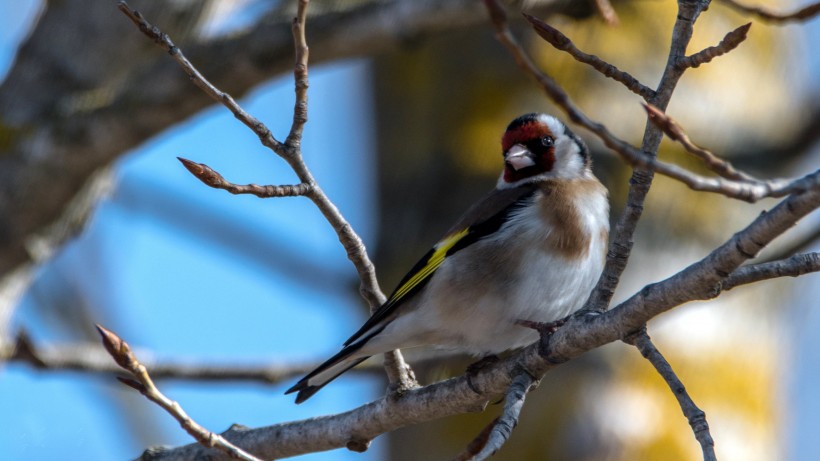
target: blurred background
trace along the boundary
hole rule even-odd
[[[354,271],[331,228],[307,199],[236,196],[203,186],[178,163],[177,156],[208,164],[234,183],[292,184],[296,176],[247,129],[195,88],[176,64],[117,11],[115,2],[0,0],[0,271],[0,448],[2,459],[131,459],[150,446],[192,442],[171,417],[107,373],[72,370],[36,357],[97,356],[95,322],[116,331],[150,363],[254,369],[258,379],[214,380],[162,379],[157,384],[198,422],[219,433],[235,423],[255,427],[347,410],[379,397],[386,386],[381,372],[350,372],[299,407],[283,392],[305,371],[334,352],[368,315]],[[508,121],[527,111],[559,113],[520,71],[493,37],[480,1],[313,0],[309,11],[308,42],[311,48],[309,119],[302,148],[315,177],[367,244],[386,293],[474,200],[493,187],[501,166],[499,140]],[[820,343],[820,278],[810,275],[738,288],[714,301],[683,306],[652,321],[648,329],[708,418],[719,459],[813,459],[820,450]],[[737,50],[685,75],[668,110],[699,144],[762,177],[798,176],[820,166],[820,55],[810,50],[820,42],[820,20],[774,27],[715,2],[698,22],[690,53],[718,43],[729,30],[753,20],[750,36]],[[493,459],[585,460],[698,459],[700,450],[671,392],[635,349],[613,343],[553,370],[531,395],[511,440]],[[291,20],[295,7],[290,0],[132,0],[131,4],[174,39],[197,67],[283,140],[291,123],[293,101]],[[510,6],[512,26],[538,63],[562,84],[585,112],[631,143],[639,144],[645,119],[638,97],[539,40],[514,13],[523,9],[549,21],[584,51],[600,56],[654,87],[663,69],[677,6],[674,1],[612,1],[621,24],[605,25],[592,0],[518,2]],[[776,201],[748,204],[694,191],[660,176],[651,191],[632,255],[615,302],[703,257]],[[497,404],[484,412],[426,423],[379,437],[364,455],[338,450],[301,459],[452,459],[500,411]],[[596,173],[610,190],[614,219],[624,203],[630,170],[579,127],[575,129],[593,148]],[[777,258],[818,247],[816,212],[766,250],[759,259]],[[462,373],[469,359],[430,360],[424,350],[405,353],[423,384]],[[660,157],[705,173],[679,146],[664,142]],[[267,384],[263,370],[291,370],[284,378]],[[759,1],[787,12],[806,3]]]

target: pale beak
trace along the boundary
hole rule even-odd
[[[505,162],[511,166],[516,171],[535,165],[535,161],[533,159],[533,154],[524,146],[520,144],[515,144],[509,149],[505,155]]]

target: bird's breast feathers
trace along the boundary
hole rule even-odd
[[[425,290],[408,302],[422,308],[397,319],[387,328],[396,332],[415,331],[422,342],[454,347],[477,354],[492,353],[523,346],[536,340],[537,333],[514,323],[519,319],[548,322],[561,318],[580,308],[600,275],[604,263],[608,228],[608,207],[605,190],[597,181],[574,180],[570,181],[552,181],[524,198],[525,203],[515,207],[497,230],[439,262],[434,276],[430,276]],[[457,233],[439,243],[436,248],[453,248],[458,245],[451,240]]]

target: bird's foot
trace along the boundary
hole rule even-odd
[[[406,392],[420,387],[420,386],[411,367],[407,363],[402,363],[399,369],[399,373],[395,382],[389,384],[387,391],[388,395],[397,399],[402,397]]]
[[[542,338],[553,334],[570,319],[570,316],[551,322],[541,322],[519,319],[514,322],[518,325],[533,329],[539,332]]]
[[[598,310],[592,309],[581,309],[572,314],[564,320],[571,318],[580,318],[589,319],[593,317],[596,317],[602,314],[603,312]]]
[[[499,361],[499,357],[494,354],[490,354],[467,366],[466,373],[467,383],[471,390],[480,395],[482,393],[473,382],[473,378],[483,369]]]
[[[564,318],[551,322],[540,322],[520,319],[516,321],[516,324],[522,326],[536,330],[540,334],[539,347],[539,354],[550,362],[557,364],[564,361],[551,358],[550,347],[550,341],[553,334],[569,320],[574,317],[574,313]]]

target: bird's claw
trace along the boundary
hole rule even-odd
[[[550,322],[542,322],[520,319],[515,322],[518,325],[533,329],[539,332],[542,338],[553,334],[571,318],[566,316],[565,318]]]
[[[471,390],[477,394],[481,395],[483,393],[475,385],[472,380],[480,371],[490,365],[499,361],[499,357],[494,354],[490,354],[467,366],[466,373],[467,383]]]

